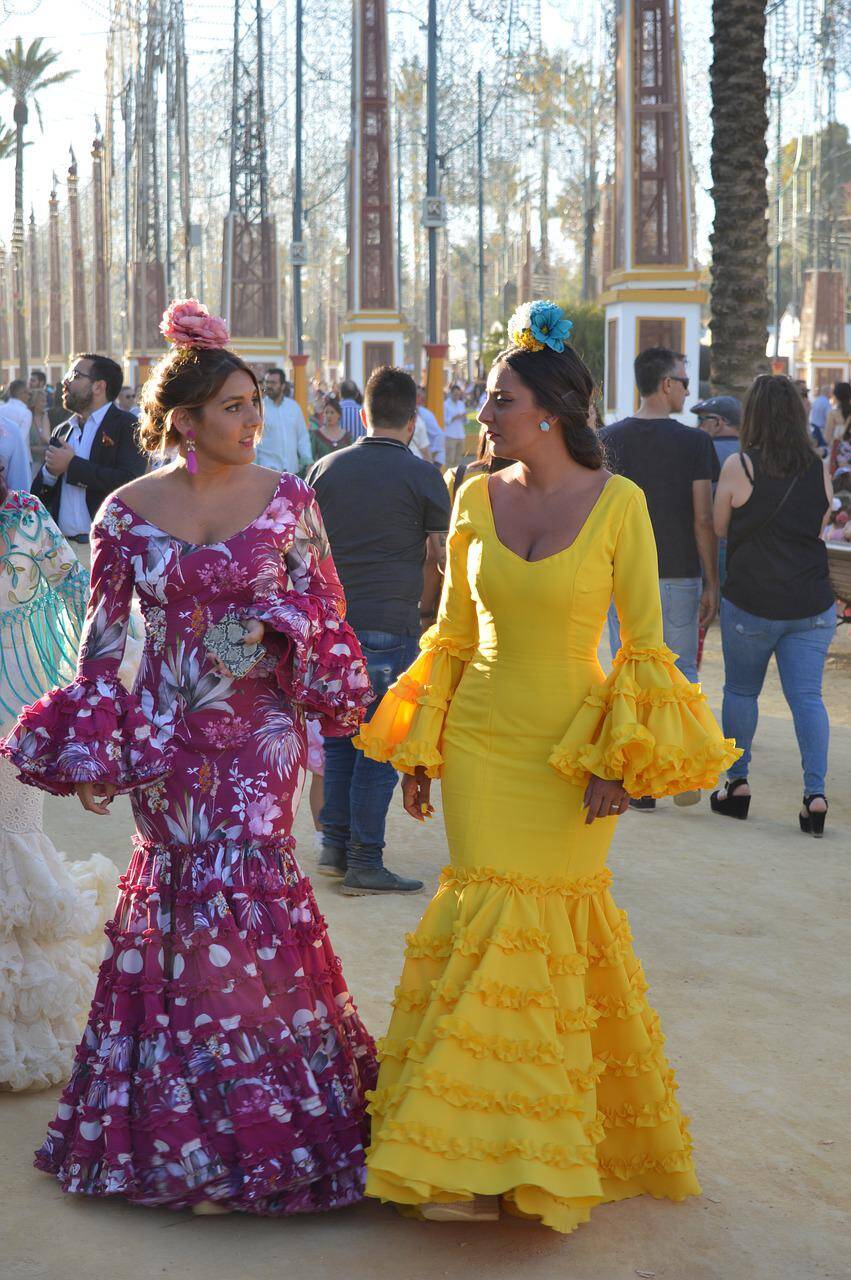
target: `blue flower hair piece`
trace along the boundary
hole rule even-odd
[[[561,307],[549,300],[537,300],[530,303],[526,303],[517,308],[508,323],[508,335],[511,343],[530,351],[539,351],[546,347],[561,353],[573,330],[573,322],[565,316]]]

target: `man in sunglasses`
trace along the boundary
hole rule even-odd
[[[113,404],[123,384],[122,368],[110,358],[92,353],[76,355],[60,386],[65,419],[53,432],[45,454],[45,462],[33,481],[32,490],[44,503],[83,564],[88,567],[90,562],[89,533],[93,518],[106,498],[116,489],[143,474],[148,462],[136,443],[136,418]]]
[[[600,430],[610,469],[629,478],[645,492],[657,547],[665,644],[678,655],[677,664],[688,680],[696,684],[699,626],[707,627],[716,614],[718,599],[718,551],[712,516],[712,488],[720,473],[713,442],[704,431],[682,424],[673,416],[684,411],[689,385],[684,354],[656,346],[640,352],[633,365],[640,401],[636,414]],[[608,617],[613,656],[620,646],[618,621],[613,607]],[[632,807],[646,811],[655,808],[655,800],[645,798],[631,801]],[[697,792],[675,797],[679,804],[695,803],[701,795]]]

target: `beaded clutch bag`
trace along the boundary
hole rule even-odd
[[[204,637],[205,648],[235,678],[245,677],[267,653],[264,644],[248,645],[242,642],[245,631],[244,620],[234,614],[227,614],[220,621],[209,628]]]

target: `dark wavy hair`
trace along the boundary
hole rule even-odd
[[[587,366],[573,347],[567,344],[561,353],[547,347],[543,351],[531,352],[515,345],[498,354],[496,362],[508,365],[527,387],[542,410],[558,420],[569,455],[579,464],[593,470],[602,468],[604,461],[604,453],[596,432],[590,424],[593,416],[594,380]]]
[[[806,413],[800,394],[792,381],[784,375],[758,375],[745,396],[740,434],[740,444],[742,453],[754,448],[760,451],[762,467],[769,476],[781,477],[805,473],[816,455],[814,442],[809,432]]]
[[[142,390],[138,437],[141,448],[149,454],[163,453],[169,448],[179,444],[181,437],[172,424],[173,410],[185,407],[199,422],[202,418],[204,405],[217,394],[228,377],[237,370],[247,373],[252,380],[262,403],[262,395],[256,374],[248,364],[232,351],[224,348],[212,349],[173,347],[154,366]]]

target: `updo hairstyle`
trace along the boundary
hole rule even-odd
[[[181,443],[181,435],[173,426],[172,417],[175,409],[184,408],[198,421],[202,419],[204,405],[215,396],[232,373],[242,371],[249,374],[260,396],[259,382],[252,368],[236,354],[228,349],[175,346],[164,355],[153,368],[142,389],[138,439],[141,448],[149,454],[162,454]]]
[[[548,347],[539,351],[530,351],[518,346],[511,346],[497,356],[497,363],[503,363],[513,370],[532,393],[536,402],[544,412],[559,423],[568,452],[575,462],[592,470],[601,469],[604,461],[604,453],[596,432],[590,424],[596,417],[593,401],[595,389],[594,379],[585,363],[573,347],[565,343],[564,351],[558,352]]]

